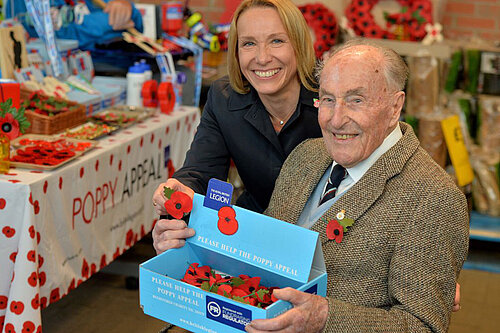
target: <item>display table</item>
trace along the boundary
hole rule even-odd
[[[12,168],[8,174],[0,176],[0,332],[41,332],[41,309],[58,300],[115,259],[152,229],[156,218],[152,204],[152,194],[159,184],[167,178],[168,173],[181,166],[200,119],[198,107],[180,107],[170,115],[159,114],[140,123],[99,140],[97,148],[76,159],[70,163],[52,171],[38,171]]]

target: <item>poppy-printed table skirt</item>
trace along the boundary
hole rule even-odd
[[[152,204],[152,195],[157,186],[167,178],[168,174],[181,166],[200,120],[199,109],[192,107],[179,107],[170,115],[158,114],[140,123],[99,140],[97,147],[66,165],[51,171],[40,171],[11,168],[8,174],[0,175],[0,332],[41,332],[41,309],[58,300],[116,258],[151,230],[156,218]]]

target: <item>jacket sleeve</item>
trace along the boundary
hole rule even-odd
[[[408,221],[405,231],[396,245],[390,263],[387,285],[390,302],[386,308],[372,308],[349,303],[329,297],[329,314],[324,332],[432,332],[446,333],[448,329],[455,292],[455,286],[459,273],[467,255],[468,245],[468,213],[465,197],[459,190],[442,187],[439,189],[431,191],[429,195],[421,199],[413,219]]]
[[[207,99],[199,125],[189,151],[188,151],[182,168],[175,172],[172,177],[178,180],[198,193],[205,194],[210,178],[216,178],[225,181],[227,180],[230,161],[230,155],[226,145],[224,135],[217,118],[220,114],[220,110],[226,108],[225,101],[221,96],[218,85],[214,83],[209,90]]]

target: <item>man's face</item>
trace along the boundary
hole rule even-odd
[[[240,17],[237,24],[238,40],[238,50],[239,62],[242,73],[253,87],[254,87],[261,97],[265,95],[276,95],[285,93],[296,88],[299,84],[297,77],[297,66],[295,54],[291,41],[282,23],[278,13],[274,8],[257,7],[246,10]]]
[[[404,101],[404,93],[389,89],[383,72],[382,57],[376,50],[368,46],[354,46],[337,54],[326,63],[320,78],[320,104],[318,117],[327,149],[334,160],[346,168],[352,167],[369,157],[395,127],[399,118],[401,108]]]

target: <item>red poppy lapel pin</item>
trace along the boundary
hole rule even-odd
[[[164,187],[164,194],[167,199],[169,199],[165,202],[164,206],[167,211],[167,213],[176,219],[181,219],[192,210],[193,205],[193,201],[191,197],[185,193],[180,191],[176,191],[168,187]]]
[[[323,218],[321,220],[327,223],[326,232],[328,239],[333,240],[338,243],[342,243],[344,233],[346,232],[348,227],[350,227],[354,224],[355,220],[345,217],[345,210],[341,210],[341,211],[337,213],[336,218],[329,221]]]

